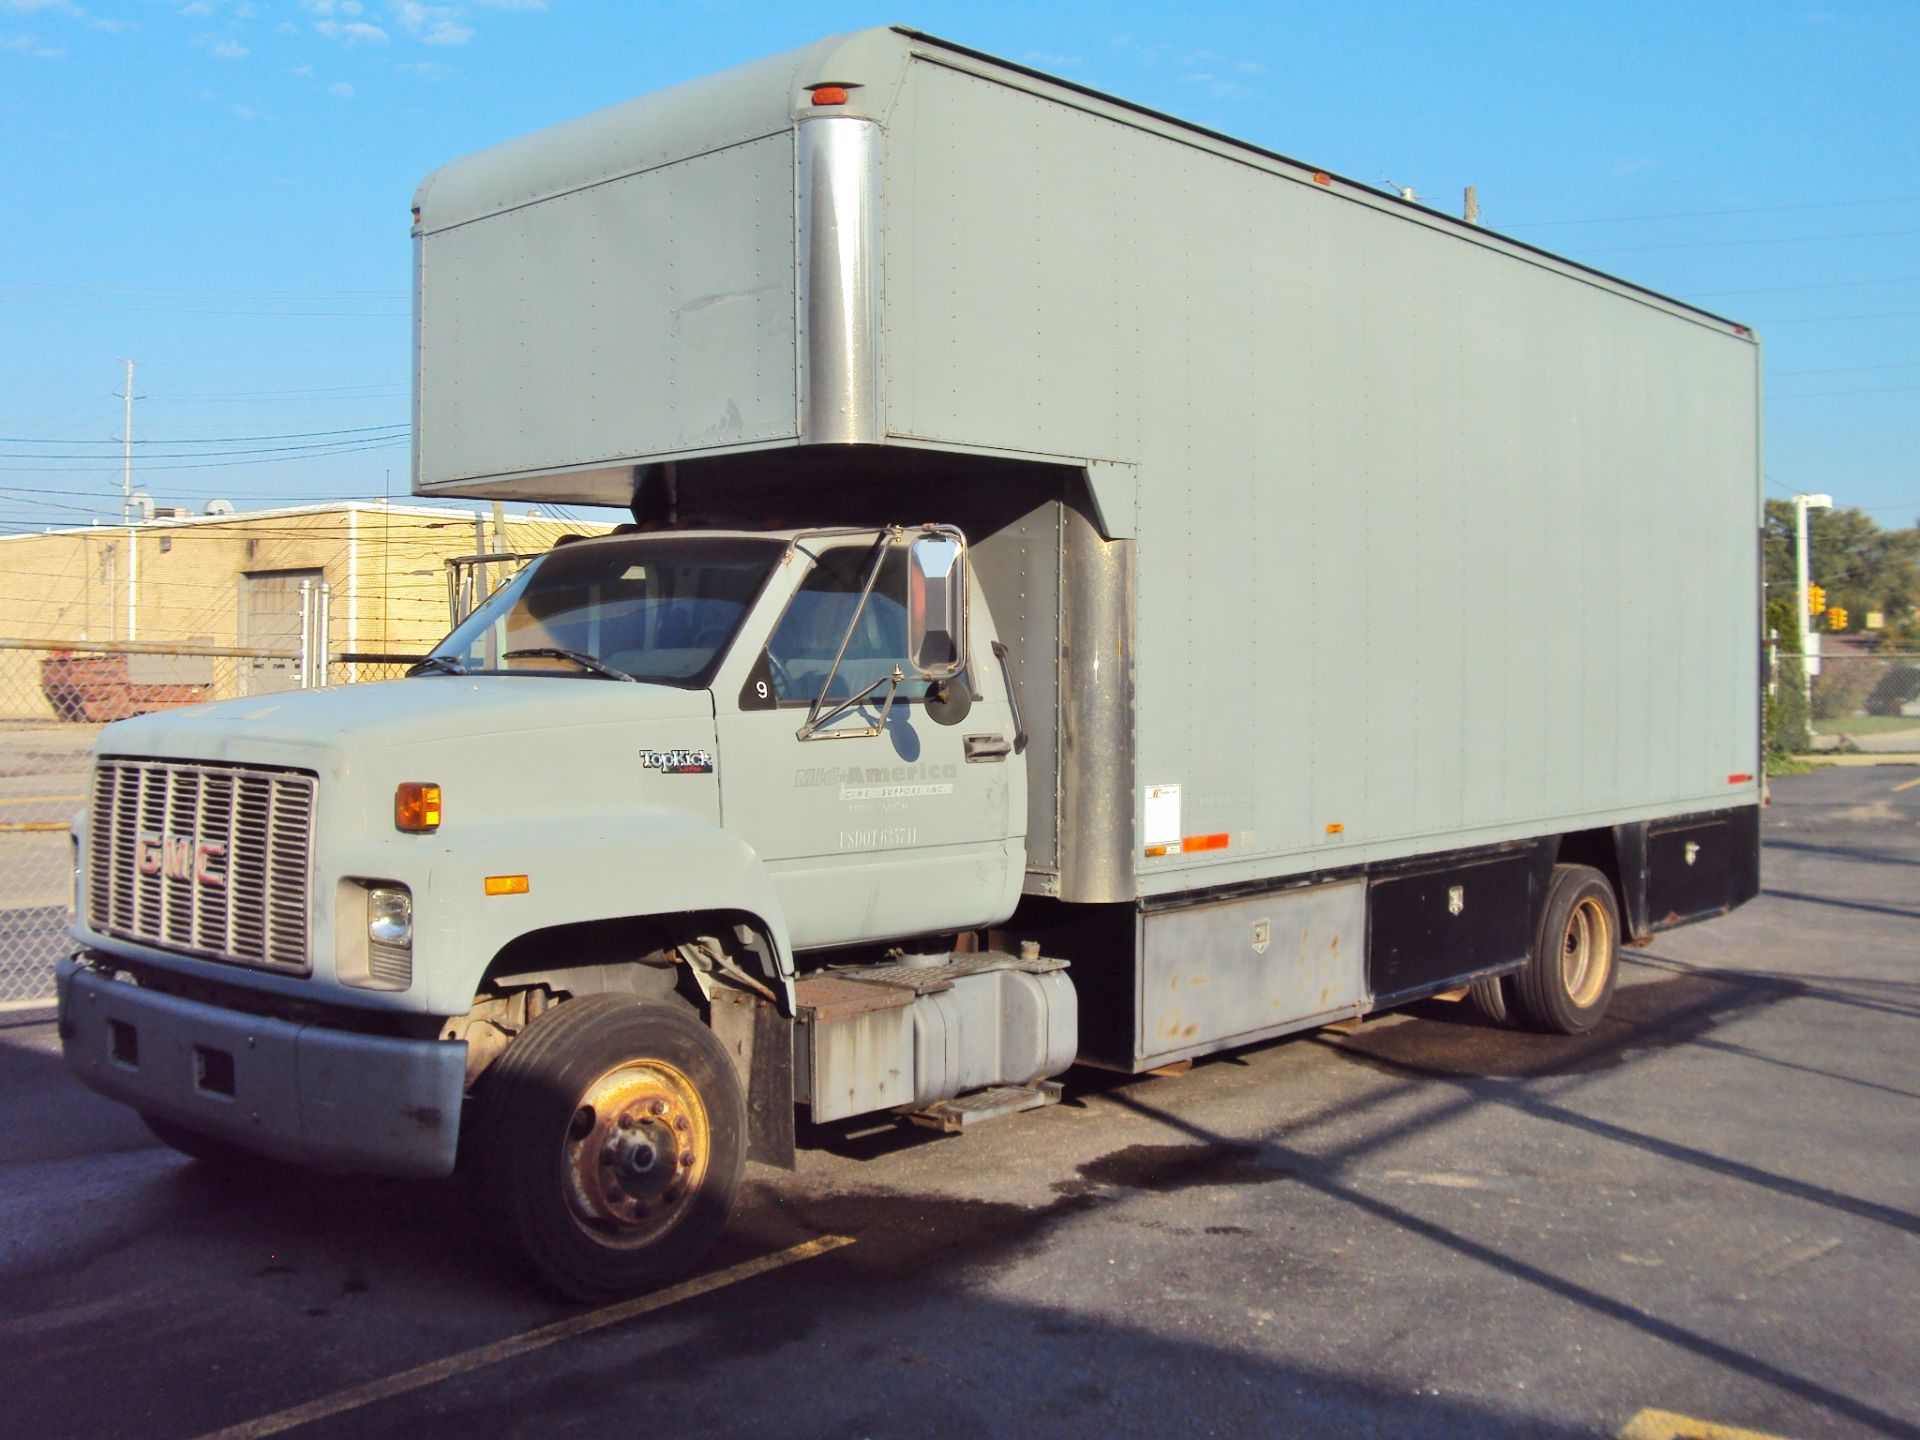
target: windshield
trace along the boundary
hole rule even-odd
[[[703,688],[784,548],[783,542],[742,537],[700,538],[661,536],[577,542],[544,556],[492,595],[436,647],[420,673],[524,673],[629,678],[690,688]]]

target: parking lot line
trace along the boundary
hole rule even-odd
[[[1915,779],[1903,782],[1893,787],[1893,793],[1899,793],[1920,786],[1920,779]]]
[[[428,1386],[691,1299],[854,1243],[851,1236],[824,1236],[651,1293],[588,1312],[376,1380],[342,1390],[295,1407],[203,1435],[199,1440],[256,1440]]]
[[[1643,1408],[1617,1434],[1617,1440],[1783,1440],[1779,1436],[1702,1420],[1671,1412]]]

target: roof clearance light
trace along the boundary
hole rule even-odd
[[[402,782],[395,788],[394,819],[397,830],[405,832],[430,832],[438,829],[442,819],[442,794],[440,785],[424,782]]]
[[[1323,186],[1331,186],[1331,176],[1326,172],[1314,172],[1312,176],[1313,183]]]
[[[848,91],[844,86],[834,85],[820,85],[811,88],[812,104],[818,107],[842,105],[848,102]]]

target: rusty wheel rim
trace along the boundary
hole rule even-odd
[[[685,1074],[664,1060],[632,1060],[607,1072],[587,1088],[576,1103],[565,1142],[565,1176],[568,1203],[576,1221],[602,1243],[622,1248],[642,1248],[670,1232],[685,1216],[706,1175],[711,1153],[709,1118],[697,1090]]]
[[[1595,898],[1585,898],[1577,904],[1569,916],[1563,939],[1561,962],[1563,986],[1573,1005],[1584,1009],[1595,1003],[1605,986],[1611,951],[1611,922],[1603,906]]]

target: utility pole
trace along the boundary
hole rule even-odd
[[[1472,185],[1465,186],[1464,199],[1463,218],[1466,224],[1478,226],[1479,222],[1479,207],[1476,187]]]
[[[1796,604],[1800,621],[1803,698],[1810,707],[1811,678],[1818,664],[1819,639],[1813,630],[1809,607],[1809,572],[1808,509],[1830,509],[1833,503],[1830,495],[1799,493],[1792,497],[1796,523]]]
[[[135,361],[127,358],[124,397],[123,449],[123,501],[122,522],[127,528],[128,541],[127,580],[127,621],[126,640],[137,640],[137,539],[132,517],[131,440]]]
[[[131,434],[134,393],[134,379],[135,361],[129,359],[124,361],[126,372],[124,393],[123,454],[123,497],[122,524],[131,525],[132,493],[131,470]]]

